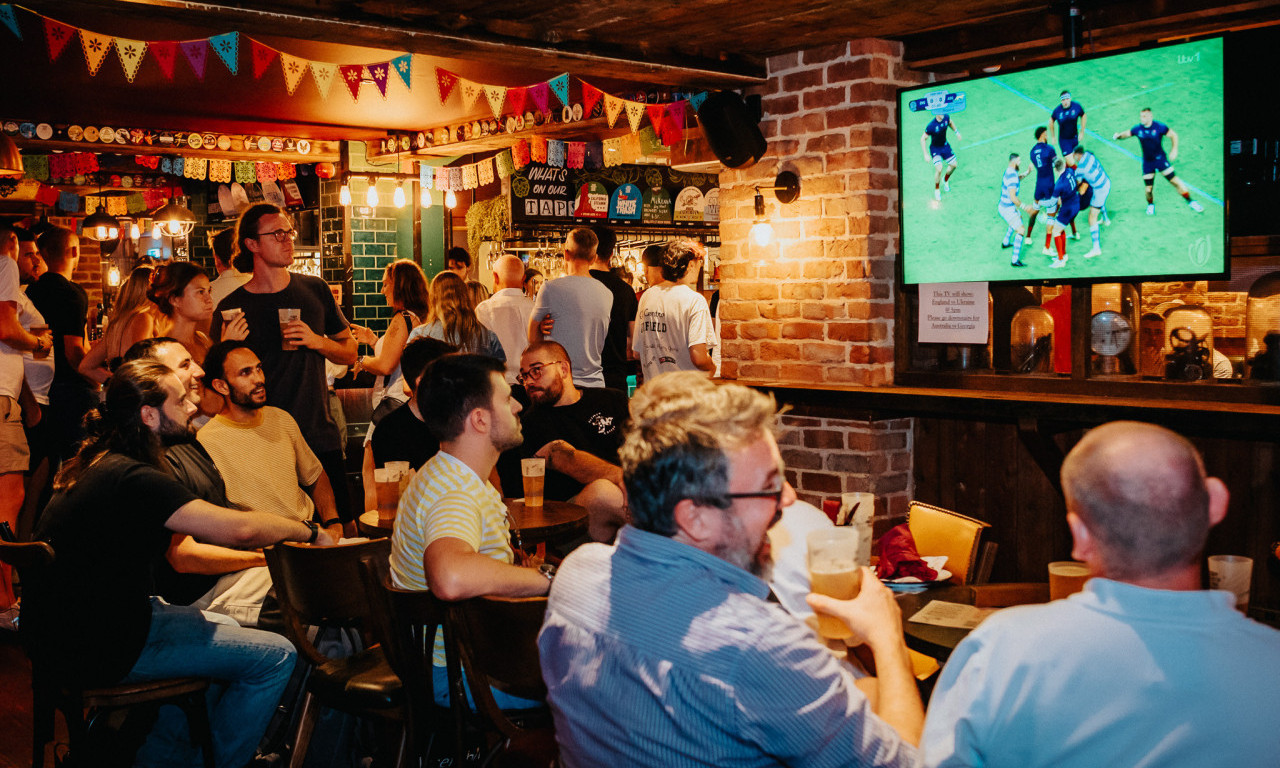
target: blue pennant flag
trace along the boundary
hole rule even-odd
[[[412,63],[412,58],[411,54],[405,54],[390,61],[391,66],[404,82],[406,89],[411,89]]]
[[[20,41],[23,38],[19,27],[17,21],[13,6],[9,4],[0,4],[0,19],[13,33]]]
[[[696,113],[699,110],[702,103],[707,99],[708,93],[704,91],[697,94],[689,96],[688,100]]]
[[[233,75],[238,75],[238,32],[230,32],[210,37],[208,39],[210,45],[221,60]]]
[[[567,72],[548,81],[548,84],[557,97],[565,107],[570,106],[569,101],[569,76]]]

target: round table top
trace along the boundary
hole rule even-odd
[[[911,617],[934,600],[972,605],[975,599],[972,588],[962,585],[932,587],[921,592],[899,593],[895,597],[902,614],[903,627],[907,645],[914,650],[944,662],[958,645],[972,630],[939,626],[909,621]]]
[[[379,513],[376,509],[365,512],[358,517],[358,529],[361,534],[371,539],[391,537],[394,521],[384,521],[379,517]]]
[[[545,500],[542,507],[526,507],[523,498],[504,499],[509,515],[513,542],[517,540],[517,534],[521,545],[542,543],[557,539],[563,539],[584,533],[587,529],[588,513],[586,508],[569,502]]]

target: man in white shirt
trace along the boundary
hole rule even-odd
[[[519,371],[521,357],[528,343],[528,324],[535,303],[523,293],[524,265],[517,256],[505,255],[498,259],[493,268],[495,292],[492,297],[478,304],[475,309],[478,320],[497,335],[506,356],[506,379],[508,384],[514,384]]]
[[[614,296],[606,286],[589,275],[597,244],[597,236],[588,228],[577,228],[569,232],[564,244],[565,276],[547,282],[539,293],[528,325],[528,338],[531,343],[549,339],[562,345],[569,354],[574,379],[579,387],[605,387],[602,358]]]
[[[218,276],[210,285],[210,295],[215,307],[228,295],[251,279],[253,274],[241,273],[232,266],[235,227],[230,227],[219,232],[210,238],[210,245],[213,253],[215,266]]]

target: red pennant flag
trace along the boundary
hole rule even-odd
[[[278,57],[278,50],[265,45],[250,37],[251,53],[253,72],[255,79],[260,79],[267,69]]]
[[[523,115],[527,99],[527,89],[524,87],[510,87],[507,92],[507,104],[509,105],[510,113],[514,115]]]
[[[656,132],[660,135],[665,131],[666,115],[665,105],[661,104],[647,104],[646,109],[651,124]]]
[[[437,66],[436,71],[440,101],[442,105],[447,102],[449,97],[458,83],[458,76]]]
[[[547,82],[542,82],[535,85],[527,87],[527,93],[532,100],[539,111],[545,113],[548,109],[550,94],[550,89]]]
[[[602,97],[603,93],[597,88],[585,82],[582,83],[583,113],[584,118],[590,117],[596,105]]]
[[[149,41],[148,46],[148,52],[152,54],[166,79],[171,81],[174,76],[174,64],[177,52],[177,43],[173,41]]]
[[[363,65],[343,65],[338,68],[342,80],[351,94],[353,100],[358,101],[361,82],[363,75]]]
[[[384,62],[376,64],[368,65],[367,68],[382,96],[385,98],[388,79],[390,68],[390,62]]]
[[[56,61],[76,32],[75,28],[43,16],[46,38],[49,48],[51,61]]]

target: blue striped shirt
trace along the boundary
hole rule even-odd
[[[1016,170],[1007,166],[1002,179],[1001,195],[999,203],[1000,206],[1013,206],[1015,198],[1018,192],[1020,185],[1020,178]]]
[[[871,711],[868,701],[856,687],[854,674],[817,641],[814,631],[767,599],[768,585],[749,573],[693,546],[627,526],[620,531],[616,547],[589,543],[574,551],[563,563],[552,588],[538,647],[564,766],[716,766],[917,766],[919,754]]]
[[[1098,188],[1109,179],[1100,162],[1092,152],[1085,152],[1077,163],[1076,172],[1077,176],[1087,182],[1091,188]]]

